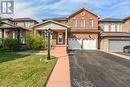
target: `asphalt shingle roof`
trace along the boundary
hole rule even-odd
[[[101,22],[122,22],[123,20],[123,19],[111,18],[105,18],[98,21]]]

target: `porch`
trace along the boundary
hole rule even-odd
[[[12,25],[7,23],[3,23],[2,27],[1,25],[0,28],[0,45],[2,45],[5,38],[9,38],[18,39],[18,42],[21,44],[25,44],[26,42],[26,31],[28,31],[28,30],[21,27]]]
[[[66,48],[67,44],[67,26],[62,24],[61,23],[50,20],[48,21],[46,21],[34,26],[33,29],[35,35],[39,35],[42,36],[46,41],[48,39],[48,35],[47,31],[50,27],[51,31],[51,44],[52,48],[65,46]]]

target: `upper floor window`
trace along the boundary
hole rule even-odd
[[[93,28],[93,23],[94,23],[93,19],[89,19],[89,27],[92,28]]]
[[[18,26],[18,23],[16,22],[13,24],[16,26]]]
[[[72,27],[77,27],[77,21],[78,20],[74,19],[72,21]]]
[[[86,20],[82,19],[80,21],[80,27],[85,27],[85,21]]]
[[[24,22],[24,27],[29,28],[30,26],[30,22]]]
[[[111,24],[110,28],[111,26],[111,31],[114,32],[116,31],[116,27],[115,24]]]
[[[104,31],[108,32],[109,30],[109,25],[108,24],[104,24]]]
[[[118,23],[116,26],[116,31],[119,32],[120,32],[120,25]]]

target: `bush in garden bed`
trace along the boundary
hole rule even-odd
[[[29,34],[28,32],[27,39],[27,45],[29,49],[34,50],[38,50],[45,49],[46,48],[46,44],[47,44],[43,39],[41,36],[37,35],[33,35],[33,33],[31,31]]]
[[[19,49],[20,44],[19,44],[17,39],[7,38],[5,38],[3,43],[3,47],[4,49],[13,50],[15,51]]]

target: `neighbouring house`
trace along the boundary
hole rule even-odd
[[[130,46],[130,17],[128,17],[123,19],[107,18],[103,19],[99,21],[99,26],[102,31],[100,33],[100,49],[108,52],[123,52],[123,48],[126,46]]]
[[[49,27],[50,28],[52,29],[52,33],[51,37],[52,39],[51,44],[52,42],[52,47],[61,46],[68,46],[68,49],[87,49],[85,50],[94,49],[98,49],[98,32],[99,34],[98,25],[98,16],[96,14],[89,11],[83,8],[66,17],[61,18],[57,18],[43,19],[43,22],[35,25],[33,27],[34,33],[37,34],[44,36],[46,39],[46,31]]]
[[[30,30],[31,26],[37,24],[35,23],[39,23],[38,22],[30,18],[3,18],[1,19],[3,23],[2,27],[1,25],[0,28],[0,32],[1,30],[0,35],[0,39],[1,37],[0,43],[2,44],[3,39],[9,37],[15,39],[19,39],[19,42],[22,44],[26,44],[26,33]]]

